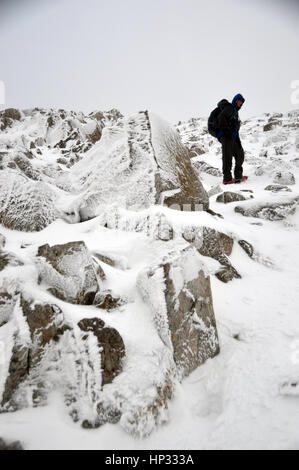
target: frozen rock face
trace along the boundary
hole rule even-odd
[[[182,145],[178,133],[163,121],[145,111],[124,120],[120,125],[104,129],[102,139],[86,156],[84,160],[73,167],[72,174],[75,190],[82,194],[77,200],[75,212],[79,214],[81,220],[86,220],[100,214],[104,206],[113,205],[133,210],[138,210],[147,208],[154,204],[161,203],[180,209],[185,205],[195,209],[207,209],[210,201],[191,164],[190,157],[187,149]]]
[[[10,229],[25,231],[40,231],[57,218],[57,212],[55,206],[55,195],[49,186],[45,183],[41,181],[37,182],[30,180],[16,171],[10,170],[0,171],[0,223]]]
[[[155,204],[164,204],[178,210],[206,210],[209,206],[209,199],[191,163],[189,149],[182,144],[179,134],[160,118],[146,111],[125,118],[115,110],[105,113],[95,112],[88,115],[60,110],[35,109],[21,112],[14,110],[7,110],[1,114],[6,124],[0,133],[0,203],[0,223],[11,229],[26,231],[39,231],[61,216],[71,223],[88,220],[102,213],[105,208],[115,206],[137,210],[145,209]]]
[[[276,221],[286,219],[290,215],[295,213],[298,200],[294,199],[295,200],[272,202],[268,202],[252,205],[254,206],[236,206],[235,211],[247,217],[255,217],[272,221]]]
[[[149,120],[152,136],[152,142],[158,168],[158,179],[156,179],[156,192],[157,190],[156,202],[162,199],[168,206],[179,206],[181,210],[187,210],[183,207],[189,205],[192,210],[206,210],[209,206],[209,198],[192,166],[188,149],[182,143],[179,134],[164,121],[153,114],[149,114]],[[170,195],[168,194],[161,195],[160,191],[178,191]]]
[[[89,420],[95,424],[99,419],[103,423],[106,409],[102,404],[100,416],[98,408],[101,402],[100,398],[104,385],[112,382],[122,369],[122,359],[125,354],[125,348],[122,339],[116,330],[106,326],[104,322],[98,318],[81,320],[78,325],[66,323],[62,310],[57,306],[49,304],[27,301],[21,294],[15,306],[13,316],[7,324],[1,327],[0,338],[7,337],[7,347],[5,352],[6,362],[0,365],[1,372],[0,389],[1,411],[9,411],[31,405],[37,406],[46,402],[48,393],[55,389],[59,389],[63,394],[70,413],[74,420],[83,422]]]
[[[85,242],[72,242],[62,245],[55,245],[51,247],[47,244],[39,247],[37,264],[39,273],[39,282],[42,282],[50,286],[50,292],[57,297],[70,303],[91,305],[93,303],[95,296],[99,289],[99,282],[92,258],[86,247]]]
[[[202,364],[209,358],[216,356],[219,352],[219,345],[215,318],[213,308],[212,296],[209,277],[204,273],[202,261],[195,248],[189,247],[178,253],[174,253],[157,265],[151,267],[140,273],[138,281],[139,288],[144,299],[150,306],[156,327],[162,340],[168,347],[173,349],[173,353],[179,376],[181,377],[189,375],[193,370]]]

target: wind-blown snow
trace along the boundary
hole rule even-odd
[[[100,316],[108,325],[117,328],[123,338],[127,353],[123,372],[106,389],[104,399],[126,403],[121,423],[114,425],[108,424],[96,430],[84,430],[72,422],[63,406],[60,394],[53,391],[46,406],[36,409],[30,408],[0,416],[0,436],[13,440],[20,439],[28,449],[248,449],[299,449],[299,408],[298,403],[299,359],[298,287],[299,283],[299,221],[298,208],[281,220],[268,220],[244,216],[234,210],[237,205],[245,207],[267,203],[285,203],[299,196],[299,180],[298,113],[294,112],[277,117],[266,115],[248,120],[241,128],[241,136],[246,153],[244,169],[249,178],[247,182],[237,187],[238,191],[253,191],[254,200],[225,204],[216,203],[217,192],[210,197],[210,207],[225,217],[221,219],[204,212],[178,212],[162,206],[152,207],[150,197],[148,208],[136,212],[116,201],[115,207],[84,223],[69,224],[58,219],[40,232],[16,232],[1,226],[0,230],[7,240],[5,249],[20,257],[26,265],[5,267],[0,279],[2,287],[16,284],[41,300],[54,302],[42,286],[37,287],[37,270],[34,262],[37,246],[47,243],[56,244],[83,239],[91,253],[98,252],[121,260],[122,269],[101,263],[106,275],[104,287],[129,297],[130,302],[111,312],[101,312],[93,307],[71,305],[55,299],[69,321],[75,322],[84,317]],[[242,277],[227,284],[221,283],[213,274],[219,265],[216,261],[199,255],[211,280],[214,307],[221,347],[220,355],[206,362],[181,383],[175,383],[175,393],[168,410],[163,409],[158,421],[165,424],[157,428],[155,423],[140,419],[139,430],[141,435],[153,434],[139,441],[122,430],[131,432],[136,410],[140,417],[155,395],[155,387],[162,386],[166,376],[172,374],[172,354],[166,339],[162,342],[152,320],[152,314],[137,290],[136,281],[145,270],[168,252],[188,245],[178,234],[187,226],[206,226],[228,234],[236,240],[246,240],[254,246],[255,254],[251,260],[236,242],[230,260]],[[113,198],[109,191],[108,159],[110,164],[122,164],[121,156],[126,153],[122,127],[114,124],[104,128],[102,139],[90,149],[84,167],[84,158],[61,178],[72,187],[81,185],[87,198],[90,187],[104,195],[97,186],[97,173],[107,171],[107,185],[102,189],[112,203]],[[207,121],[200,119],[178,125],[184,143],[202,148],[206,152],[194,158],[221,169],[220,145],[203,131]],[[14,322],[0,327],[0,395],[13,344]],[[221,182],[221,177],[201,171],[200,176],[206,189],[213,192]],[[279,184],[287,184],[291,192],[272,193],[263,189],[274,182],[277,172],[285,175]],[[60,195],[64,208],[70,203],[71,210],[75,210],[77,196],[61,190]],[[163,224],[174,229],[174,239],[168,239],[169,232],[167,228],[164,242],[157,234],[162,213]],[[271,117],[281,122],[268,131],[263,130]],[[16,139],[12,132],[1,136],[1,141]],[[180,287],[180,274],[173,271],[176,287]],[[131,194],[128,186],[120,181],[126,197]],[[163,280],[158,276],[153,280],[152,289]],[[157,308],[163,313],[163,303],[157,298]],[[88,409],[89,401],[85,403],[82,390],[82,406]],[[290,184],[290,171],[294,176],[295,184]],[[48,138],[55,141],[59,138],[49,134]],[[123,395],[117,396],[120,384]],[[190,277],[194,273],[190,265]]]

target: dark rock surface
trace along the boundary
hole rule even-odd
[[[102,371],[103,377],[102,383],[104,385],[112,382],[116,375],[120,373],[122,369],[122,360],[125,355],[125,347],[122,339],[118,331],[110,327],[106,327],[104,322],[98,318],[88,318],[81,320],[78,324],[79,328],[84,332],[95,335],[98,341],[99,348],[102,349],[101,356]]]

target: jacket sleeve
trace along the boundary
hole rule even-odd
[[[231,127],[231,125],[230,124],[233,117],[234,111],[230,106],[226,106],[221,112],[218,117],[219,129],[225,132],[228,131],[230,131]]]

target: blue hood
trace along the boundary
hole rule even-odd
[[[243,104],[245,101],[245,99],[242,94],[238,93],[240,94],[236,94],[233,99],[232,102],[232,106],[233,104],[234,108],[238,110],[239,109],[236,103],[236,100],[242,100]]]

